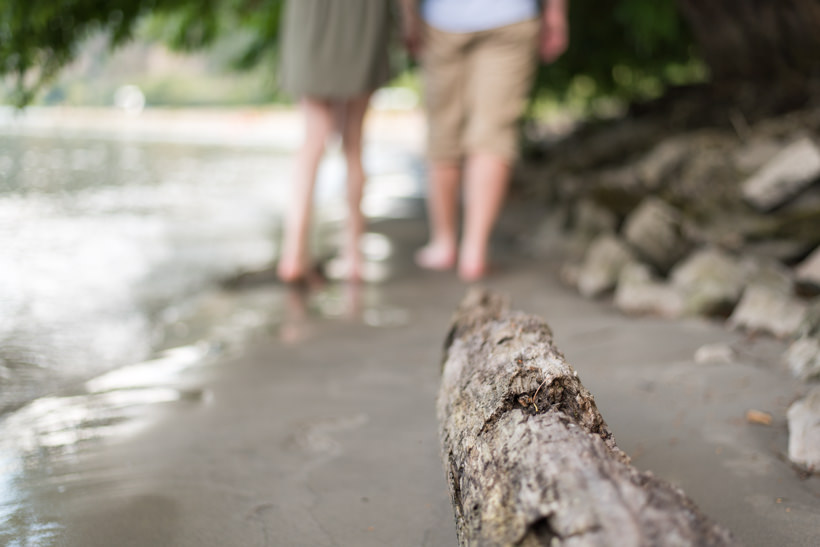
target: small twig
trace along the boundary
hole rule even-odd
[[[538,412],[538,408],[536,402],[537,395],[540,390],[546,382],[548,378],[545,378],[539,386],[536,391],[532,398],[533,404],[535,408],[536,413]]]

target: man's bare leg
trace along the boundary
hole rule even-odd
[[[451,269],[456,265],[457,251],[457,234],[459,197],[461,173],[461,164],[456,161],[447,162],[441,161],[433,161],[430,166],[430,179],[427,203],[430,231],[430,242],[416,253],[416,263],[421,267],[434,270],[446,270]]]
[[[510,161],[500,156],[477,152],[469,157],[466,168],[465,213],[463,237],[459,252],[458,274],[464,281],[475,281],[487,275],[489,259],[489,241],[494,226],[505,200],[510,176]]]
[[[301,108],[305,125],[305,138],[297,157],[288,210],[286,214],[284,239],[277,272],[283,282],[296,282],[304,279],[308,272],[308,238],[314,186],[318,167],[328,139],[333,129],[333,119],[331,103],[317,99],[305,98],[301,101]]]

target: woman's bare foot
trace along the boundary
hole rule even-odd
[[[342,277],[347,281],[356,283],[363,281],[364,267],[364,260],[361,245],[362,238],[365,231],[366,221],[360,210],[359,206],[361,191],[353,191],[354,196],[352,200],[350,217],[346,229],[346,235],[341,255],[342,269]],[[363,178],[355,179],[349,176],[348,181],[349,188],[354,185],[360,190],[363,186]]]
[[[438,271],[446,271],[454,268],[456,261],[456,250],[454,246],[435,243],[430,243],[417,251],[415,255],[415,262],[421,268]]]
[[[343,274],[346,281],[356,283],[363,281],[364,277],[364,264],[361,252],[357,248],[357,252],[347,253],[343,260],[344,267]]]
[[[305,258],[294,253],[284,253],[280,259],[277,269],[277,274],[280,280],[285,283],[298,283],[305,280],[308,272],[307,262]]]

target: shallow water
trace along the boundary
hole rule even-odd
[[[201,300],[219,281],[238,273],[268,268],[276,259],[281,213],[287,194],[292,155],[261,146],[239,147],[148,141],[117,137],[105,138],[75,132],[70,135],[0,134],[0,388],[0,414],[34,398],[111,369],[148,360],[160,349],[180,343],[208,343],[222,323],[233,321],[232,329],[243,331],[243,320],[226,319],[225,309],[210,310]],[[414,160],[399,150],[377,150],[365,159],[372,176],[363,207],[371,217],[401,215],[403,198],[419,196],[418,178],[410,176]],[[331,153],[322,167],[317,192],[317,247],[322,255],[332,254],[334,226],[344,217],[342,163]],[[385,243],[369,237],[370,254],[384,253]],[[232,300],[227,306],[232,309],[240,304]],[[244,318],[252,325],[260,320]]]
[[[87,484],[121,484],[127,472],[107,468],[76,470],[80,460],[146,430],[169,412],[208,405],[211,395],[197,380],[210,365],[241,351],[254,336],[275,336],[285,344],[305,344],[315,317],[354,318],[371,328],[401,326],[407,313],[383,303],[377,284],[358,287],[329,282],[305,294],[271,282],[270,267],[276,260],[294,148],[299,136],[287,123],[273,126],[275,144],[266,146],[271,130],[239,143],[219,135],[219,121],[205,131],[193,133],[189,124],[171,124],[165,136],[154,119],[141,131],[66,129],[44,112],[19,125],[0,118],[0,451],[0,545],[51,545],[66,532],[53,511],[71,491],[72,504],[82,503]],[[375,142],[366,148],[365,162],[369,177],[362,208],[370,220],[416,215],[421,192],[417,158],[405,146]],[[332,146],[320,170],[316,191],[314,250],[322,258],[333,255],[340,224],[345,216],[343,166],[338,150]],[[379,233],[367,233],[362,242],[367,274],[373,281],[388,278],[394,243]],[[240,290],[225,290],[225,279],[246,279]],[[335,261],[329,261],[325,271],[333,276]]]

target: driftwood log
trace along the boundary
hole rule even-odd
[[[475,288],[467,296],[456,313],[445,346],[442,380],[437,405],[443,457],[460,545],[641,546],[709,546],[738,544],[729,532],[705,516],[681,490],[630,465],[629,457],[616,446],[613,436],[596,407],[594,399],[553,343],[549,326],[540,318],[509,310],[507,300],[496,294]]]

